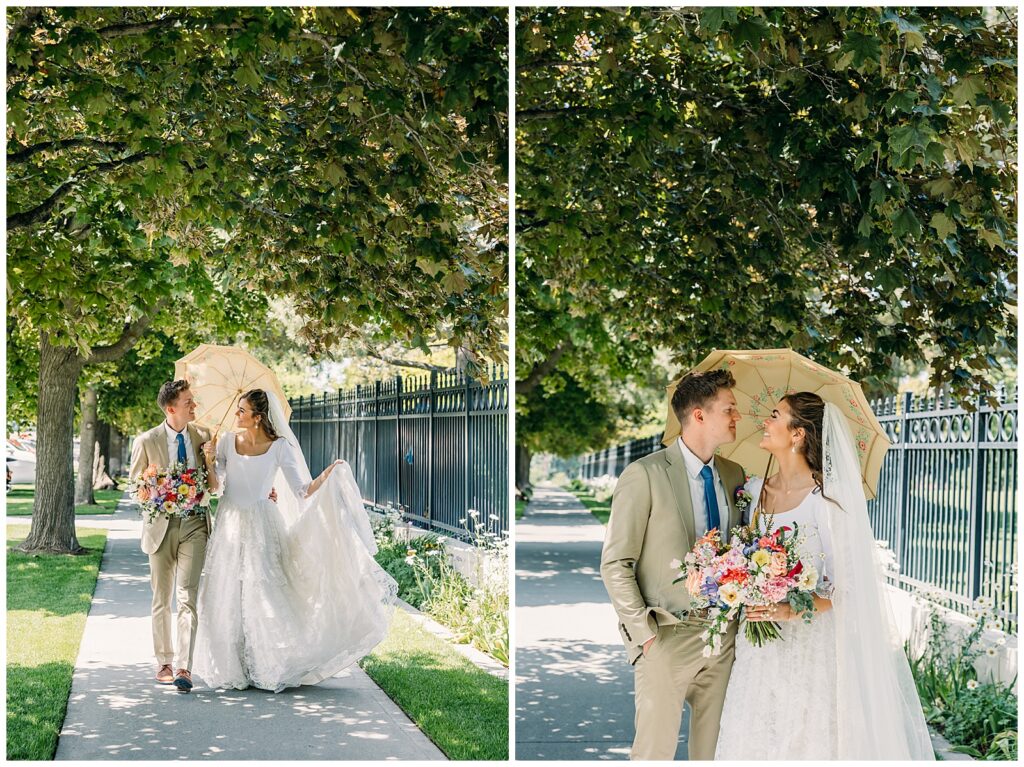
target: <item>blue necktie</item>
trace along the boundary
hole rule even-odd
[[[187,466],[187,458],[184,440],[182,433],[178,433],[176,436],[177,446],[177,462],[183,465]]]
[[[705,465],[702,469],[700,473],[703,480],[704,492],[704,497],[707,515],[707,522],[708,530],[720,528],[719,509],[717,500],[717,496],[714,485],[712,470],[710,466]]]

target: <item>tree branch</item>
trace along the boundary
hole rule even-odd
[[[31,209],[7,216],[7,227],[8,231],[29,226],[49,218],[57,204],[81,181],[84,175],[90,175],[104,172],[141,161],[152,155],[145,152],[140,152],[122,159],[99,164],[91,169],[77,172],[67,181],[62,184],[45,200]]]
[[[367,357],[368,356],[397,367],[402,367],[411,368],[435,372],[448,372],[452,368],[414,361],[397,358],[386,355],[374,351],[366,350]]]
[[[41,17],[42,13],[45,9],[40,7],[30,7],[24,9],[24,12],[20,18],[13,23],[7,34],[7,39],[10,40],[19,34],[26,28],[32,26]]]
[[[107,149],[117,152],[121,152],[127,150],[127,144],[123,142],[109,141],[88,137],[40,142],[7,154],[7,164],[22,163],[37,153],[51,150],[58,151],[82,146],[99,149]]]
[[[543,378],[552,372],[566,351],[572,348],[572,343],[568,341],[562,341],[549,354],[547,358],[536,365],[525,379],[516,382],[515,389],[515,394],[528,394],[540,383]]]
[[[595,61],[569,60],[544,60],[540,61],[517,65],[516,72],[527,72],[538,69],[566,67],[595,68],[599,66],[599,62]]]
[[[153,320],[170,301],[170,296],[164,296],[155,303],[151,310],[134,321],[125,325],[119,339],[112,344],[98,347],[93,347],[85,360],[87,364],[117,361],[134,345],[149,326]]]

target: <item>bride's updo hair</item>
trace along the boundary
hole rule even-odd
[[[274,441],[280,438],[270,418],[269,411],[269,400],[265,391],[260,389],[252,389],[240,395],[240,401],[245,400],[249,405],[252,411],[252,416],[258,419],[258,424],[262,431],[270,440]]]
[[[812,392],[803,391],[786,395],[781,399],[788,404],[792,414],[789,425],[791,431],[801,427],[806,433],[799,449],[810,467],[818,491],[824,495],[823,478],[823,427],[825,403],[820,396]]]

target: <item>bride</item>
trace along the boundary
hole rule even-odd
[[[800,530],[802,559],[813,558],[821,575],[814,599],[816,610],[809,624],[785,602],[747,610],[746,620],[779,622],[782,638],[757,647],[747,641],[741,625],[717,743],[716,760],[797,759],[842,760],[934,760],[934,756],[916,687],[891,615],[874,552],[875,545],[867,514],[858,455],[841,410],[810,391],[785,396],[766,421],[760,446],[770,452],[780,471],[766,482],[752,479],[750,489],[756,501],[751,524],[764,532],[786,525]]]
[[[313,481],[276,395],[255,389],[242,394],[236,412],[237,433],[203,447],[211,492],[221,495],[199,592],[195,669],[209,687],[243,689],[251,686],[272,691],[317,682],[334,675],[368,653],[386,634],[397,595],[397,583],[372,559],[377,547],[351,469],[344,461],[336,461]],[[278,492],[277,503],[267,499],[272,488]]]

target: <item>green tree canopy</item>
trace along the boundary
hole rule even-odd
[[[643,367],[656,347],[670,347],[679,366],[694,364],[712,348],[792,347],[874,386],[885,385],[895,364],[932,358],[933,384],[949,383],[960,396],[989,390],[985,371],[1016,346],[1016,39],[1016,9],[712,8],[698,10],[547,8],[520,9],[517,20],[517,389],[525,394],[556,368],[583,380],[582,370],[626,358]]]
[[[303,341],[318,356],[349,336],[421,346],[440,336],[485,358],[502,359],[507,307],[506,187],[507,26],[504,12],[479,8],[11,8],[8,13],[8,319],[19,339],[37,337],[39,462],[36,504],[26,548],[74,549],[70,452],[75,384],[85,366],[120,360],[153,325],[173,336],[212,311],[225,322],[208,325],[205,340],[256,319],[270,295],[290,296],[301,318]]]

